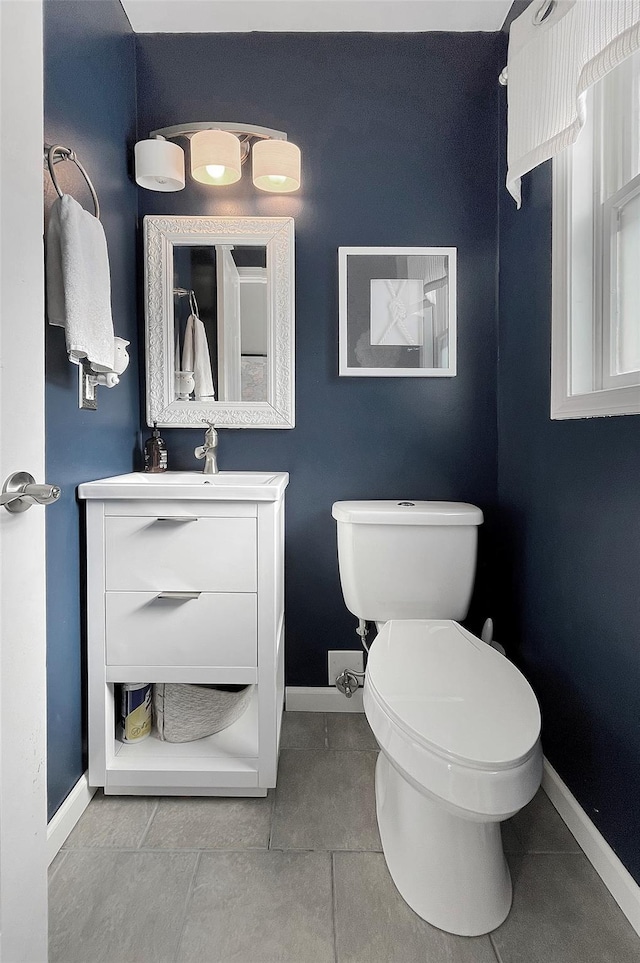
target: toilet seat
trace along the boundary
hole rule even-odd
[[[495,772],[521,767],[537,749],[541,722],[537,700],[527,680],[510,661],[452,620],[392,621],[384,625],[371,647],[367,668],[368,703],[384,713],[398,737],[435,755],[463,767]]]
[[[540,715],[536,698],[523,676],[506,658],[451,620],[387,621],[371,646],[363,694],[364,712],[383,753],[394,768],[421,793],[439,801],[449,810],[475,820],[502,820],[510,817],[530,801],[539,787],[542,773],[542,751],[540,741]]]

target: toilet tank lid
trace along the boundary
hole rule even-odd
[[[422,525],[440,526],[459,525],[477,526],[483,523],[483,512],[477,507],[468,503],[437,501],[416,501],[408,499],[398,500],[339,501],[333,504],[332,515],[337,521],[359,524]]]

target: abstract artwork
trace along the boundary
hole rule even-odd
[[[359,248],[344,247],[339,249],[339,372],[340,376],[449,377],[456,375],[456,248],[448,247]]]

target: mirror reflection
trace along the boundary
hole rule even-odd
[[[269,310],[266,245],[217,243],[205,245],[173,245],[174,344],[175,400],[182,402],[263,402],[268,400],[269,340]]]

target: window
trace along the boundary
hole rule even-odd
[[[553,312],[551,417],[557,419],[640,413],[640,52],[621,64],[587,93],[586,123],[576,143],[554,159],[553,240]]]

